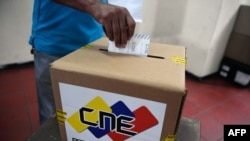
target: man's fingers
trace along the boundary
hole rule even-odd
[[[134,19],[128,16],[126,16],[127,30],[127,39],[130,40],[134,34],[135,27],[136,25]]]
[[[108,22],[106,22],[102,25],[104,25],[104,28],[106,35],[109,39],[109,40],[114,41],[114,38],[112,25],[112,21],[110,22],[106,21]]]
[[[121,47],[121,33],[119,23],[119,18],[117,17],[113,17],[112,25],[113,31],[114,40],[117,47]]]
[[[102,6],[101,4],[100,11],[102,12],[96,12],[95,17],[104,27],[104,30],[109,40],[114,41],[117,47],[125,47],[125,46],[130,38],[133,36],[135,28],[135,22],[129,12],[126,8],[112,5],[104,4]]]
[[[121,33],[120,37],[121,39],[120,45],[122,45],[119,47],[125,47],[127,43],[128,39],[128,28],[126,22],[125,16],[120,16],[119,20],[119,24]]]

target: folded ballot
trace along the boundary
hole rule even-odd
[[[135,34],[128,42],[125,48],[122,48],[116,47],[114,42],[113,41],[109,41],[108,50],[110,52],[120,53],[125,54],[135,55],[142,56],[147,56],[149,51],[150,40],[150,36],[149,35],[139,34]]]

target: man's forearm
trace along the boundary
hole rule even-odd
[[[104,4],[99,0],[52,0],[60,4],[76,9],[80,11],[88,13],[92,15],[94,14],[95,7],[97,7],[101,4]]]
[[[53,0],[56,2],[64,5],[92,15],[95,19],[97,21],[103,25],[105,32],[107,36],[111,41],[115,41],[116,46],[121,47],[125,47],[127,41],[131,38],[134,33],[135,26],[135,22],[128,10],[124,7],[103,3],[99,0]]]

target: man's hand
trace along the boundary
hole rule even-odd
[[[107,36],[111,41],[114,41],[117,47],[124,47],[134,34],[135,26],[136,25],[134,20],[126,8],[109,4],[106,4],[99,1],[101,0],[54,0],[54,1],[73,8],[90,14],[100,23],[104,26],[104,29]]]
[[[128,40],[133,36],[135,28],[135,22],[134,20],[126,8],[118,6],[107,4],[99,4],[95,5],[92,5],[96,8],[93,8],[97,10],[93,11],[93,15],[97,21],[103,24],[105,32],[108,38],[112,41],[114,41],[117,47],[125,47],[127,43]]]

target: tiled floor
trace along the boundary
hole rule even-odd
[[[235,86],[221,78],[215,75],[199,81],[188,74],[186,80],[187,84],[188,94],[184,107],[183,116],[199,120],[201,123],[201,141],[223,141],[223,124],[250,124],[250,87],[244,88],[240,88]],[[39,128],[37,112],[37,102],[35,85],[33,64],[30,63],[25,65],[14,66],[9,68],[0,70],[0,140],[3,141],[9,140],[22,141],[26,139],[34,131]]]

